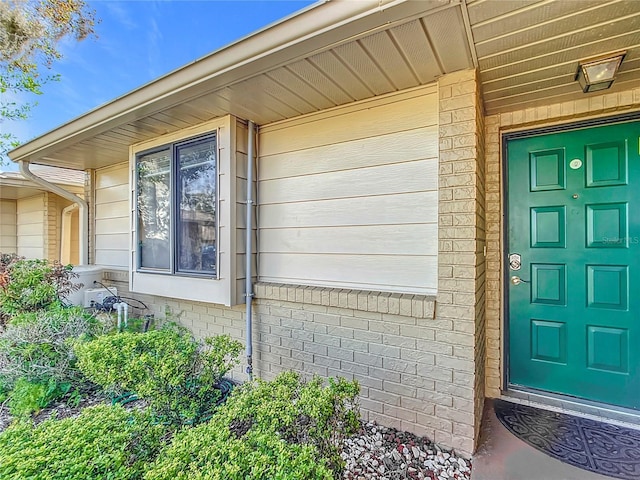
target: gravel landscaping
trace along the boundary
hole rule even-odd
[[[417,437],[412,434],[381,426],[374,423],[365,423],[358,435],[345,440],[342,457],[347,463],[344,478],[351,480],[370,480],[426,479],[435,480],[470,479],[471,473],[471,462],[435,445],[425,437]]]

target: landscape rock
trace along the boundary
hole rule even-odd
[[[343,477],[348,480],[356,480],[362,478],[377,480],[423,479],[428,480],[469,480],[471,475],[470,462],[459,456],[436,445],[426,438],[371,423],[364,423],[358,433],[344,441],[342,457],[347,463]]]

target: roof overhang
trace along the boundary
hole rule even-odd
[[[41,194],[48,190],[32,181],[23,177],[15,172],[0,173],[0,200],[17,200]],[[76,183],[56,183],[55,184],[75,194],[82,194],[84,190],[83,186]]]
[[[23,178],[8,178],[1,174],[0,175],[0,200],[15,200],[32,196],[42,193],[43,190],[34,183]]]
[[[455,58],[436,58],[452,49],[450,32],[460,29],[462,18],[457,0],[362,0],[321,2],[299,13],[202,58],[85,114],[70,122],[19,147],[8,154],[12,160],[79,169],[98,168],[127,159],[129,145],[230,113],[263,124],[280,120],[432,81],[445,73],[472,66],[470,49],[462,35],[458,40]],[[400,33],[408,55],[418,71],[405,66],[404,78],[391,79],[380,62],[395,61],[393,54],[384,59],[385,49],[392,48],[397,39],[384,33],[413,21],[416,23],[410,31]],[[417,39],[423,51],[416,51],[412,45]],[[364,38],[374,39],[374,44],[360,44]],[[430,26],[424,23],[429,17],[434,20]],[[431,71],[426,72],[421,63],[428,65]],[[327,72],[324,68],[335,68],[336,72]],[[286,80],[293,76],[294,85]]]
[[[229,114],[263,125],[432,82],[443,75],[468,68],[478,67],[485,111],[490,114],[522,109],[586,97],[574,79],[578,60],[614,50],[627,50],[627,56],[611,93],[640,86],[640,2],[633,0],[584,0],[578,3],[559,0],[338,0],[321,2],[215,52],[89,112],[9,152],[12,160],[79,169],[97,168],[128,161],[129,146]]]

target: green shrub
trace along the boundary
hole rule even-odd
[[[8,254],[4,253],[0,253],[0,289],[4,289],[6,285],[8,285],[10,278],[8,270],[12,264],[22,258],[13,253]],[[0,308],[0,333],[3,331],[10,319],[10,315],[4,312],[2,308]]]
[[[46,308],[67,295],[80,286],[73,284],[72,279],[78,276],[72,270],[72,265],[65,266],[57,262],[39,259],[26,259],[11,255],[0,255],[0,312],[5,318],[25,312],[31,312]]]
[[[339,454],[344,435],[349,435],[357,425],[358,415],[354,400],[359,390],[356,382],[348,382],[344,379],[330,380],[328,386],[323,387],[322,380],[315,378],[309,382],[302,382],[296,373],[286,372],[271,382],[259,381],[245,385],[235,390],[226,402],[207,423],[179,432],[145,473],[145,480],[301,480],[326,480],[342,478],[344,465]]]
[[[87,382],[76,367],[76,359],[73,349],[73,343],[81,339],[91,338],[101,328],[98,322],[79,307],[64,307],[59,304],[55,304],[48,309],[35,312],[30,312],[15,316],[0,337],[0,384],[4,385],[5,389],[12,390],[19,378],[31,383],[50,386],[52,381],[58,385],[69,384],[74,388],[84,386]]]
[[[11,414],[16,417],[26,417],[40,410],[48,405],[54,400],[62,397],[68,393],[71,387],[71,383],[59,383],[53,378],[46,383],[38,382],[31,382],[25,379],[19,379],[15,384],[13,388],[8,395],[9,400],[8,405]]]
[[[200,423],[210,415],[220,395],[216,385],[225,374],[238,362],[237,358],[242,349],[242,345],[228,336],[222,336],[206,339],[204,345],[200,344],[184,329],[172,326],[143,333],[124,332],[99,337],[92,341],[77,345],[75,350],[79,361],[79,368],[90,380],[116,395],[131,391],[148,401],[152,410],[166,422],[176,425]]]
[[[8,397],[9,389],[4,385],[0,382],[0,404],[4,403],[7,399]]]
[[[153,424],[147,414],[137,411],[130,412],[119,406],[102,405],[85,409],[79,417],[60,420],[48,420],[35,427],[28,422],[16,423],[0,434],[0,479],[61,480],[132,480],[141,478],[145,463],[153,459],[160,448],[165,432],[162,426]]]

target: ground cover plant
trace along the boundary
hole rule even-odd
[[[80,369],[86,377],[116,397],[128,393],[134,393],[147,401],[154,412],[162,421],[173,425],[198,424],[210,417],[221,395],[218,385],[224,375],[238,363],[238,356],[242,350],[242,345],[227,335],[205,339],[204,343],[197,342],[186,329],[169,324],[160,329],[143,333],[123,332],[100,336],[91,341],[76,344],[75,351]]]
[[[359,390],[357,384],[343,379],[330,379],[326,385],[318,378],[305,382],[296,373],[286,372],[270,382],[258,380],[238,387],[225,403],[219,407],[210,419],[196,426],[176,426],[163,423],[151,409],[127,410],[119,404],[85,408],[77,418],[49,419],[36,426],[29,420],[15,423],[0,433],[0,478],[44,480],[96,480],[100,479],[123,480],[198,479],[227,480],[331,480],[343,477],[344,463],[340,455],[345,438],[357,429],[359,416],[355,399]]]
[[[359,389],[357,383],[339,379],[330,379],[326,387],[318,377],[306,383],[294,372],[284,372],[271,382],[258,380],[237,389],[209,421],[193,428],[180,431],[149,467],[144,476],[145,480],[242,480],[246,479],[265,480],[327,480],[342,478],[344,466],[340,453],[343,439],[358,427],[358,412],[355,402]]]
[[[0,434],[0,479],[58,480],[136,480],[141,478],[146,464],[155,457],[163,444],[166,431],[164,426],[155,422],[149,414],[143,411],[129,411],[118,405],[102,405],[85,409],[79,417],[60,420],[50,419],[34,427],[30,422],[20,422],[13,425]]]

